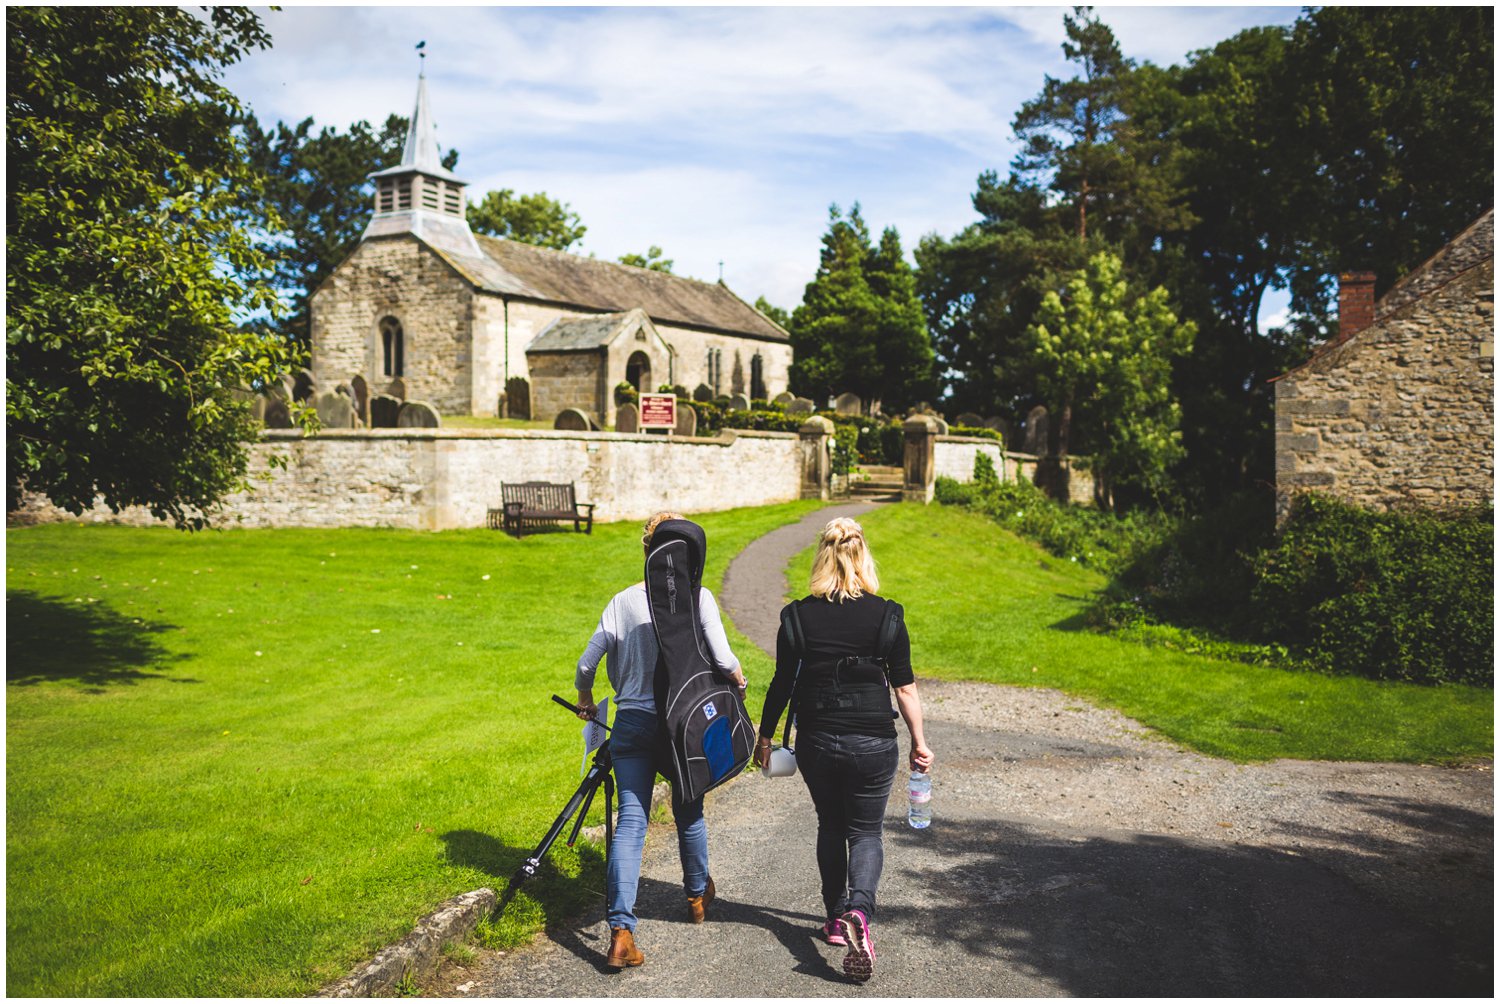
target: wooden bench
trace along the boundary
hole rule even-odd
[[[576,502],[574,483],[560,484],[534,481],[514,484],[502,483],[502,508],[489,508],[487,523],[490,528],[500,528],[519,537],[527,527],[534,528],[543,523],[572,521],[575,530],[591,534],[594,504]]]

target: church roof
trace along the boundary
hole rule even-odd
[[[477,287],[491,292],[558,304],[584,310],[617,313],[640,307],[655,323],[706,330],[773,341],[788,341],[787,333],[723,285],[567,253],[485,235],[475,235],[486,260],[478,261],[438,249],[438,253]]]
[[[593,349],[608,345],[623,333],[644,327],[655,337],[656,332],[648,316],[640,309],[629,311],[580,317],[562,317],[553,322],[527,346],[527,352],[556,351],[576,351]]]

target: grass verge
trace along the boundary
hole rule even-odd
[[[1493,691],[1465,686],[1423,686],[1255,666],[1139,644],[1087,630],[1085,611],[1106,580],[1101,574],[1057,557],[1005,530],[985,516],[950,507],[905,505],[882,508],[862,520],[879,566],[883,593],[905,605],[919,675],[1056,688],[1119,710],[1179,742],[1206,753],[1243,762],[1282,758],[1445,763],[1493,753]],[[813,554],[811,547],[793,559],[788,576],[803,596]]]
[[[549,699],[571,693],[572,667],[609,595],[640,577],[639,525],[600,524],[591,536],[550,532],[516,541],[494,531],[290,530],[203,533],[69,524],[7,531],[7,992],[19,996],[282,996],[308,993],[392,941],[443,898],[480,886],[503,887],[578,783],[582,761],[579,724]],[[571,852],[558,841],[540,874],[486,935],[492,944],[513,944],[602,895],[602,854],[584,841]],[[708,529],[710,587],[743,544],[816,506],[794,504],[696,517]],[[737,633],[730,635],[760,695],[770,678],[769,663]]]

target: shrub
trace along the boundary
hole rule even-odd
[[[968,505],[991,516],[1004,527],[1037,542],[1054,555],[1112,574],[1128,566],[1138,555],[1161,542],[1173,526],[1170,516],[1138,510],[1122,516],[1058,503],[1030,482],[1000,482],[986,456],[982,458],[990,470],[981,481],[981,464],[976,457],[976,480],[966,486],[941,477],[935,487],[935,497],[943,503]]]
[[[1298,497],[1275,545],[1256,556],[1251,597],[1263,630],[1304,649],[1312,662],[1322,668],[1377,678],[1436,683],[1451,682],[1493,686],[1493,511],[1490,507],[1458,513],[1370,512],[1316,494]]]
[[[904,465],[905,437],[903,424],[898,421],[882,427],[879,432],[881,457],[886,465],[900,466]]]
[[[857,446],[859,431],[854,424],[840,424],[835,426],[831,454],[832,473],[847,475],[854,469],[859,458]]]
[[[639,403],[639,392],[628,381],[621,381],[614,389],[614,402],[616,406],[628,403]]]
[[[982,427],[952,426],[949,430],[949,435],[991,439],[1004,444],[1004,438],[998,431]]]

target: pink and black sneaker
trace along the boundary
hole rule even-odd
[[[838,919],[831,918],[821,927],[821,934],[827,944],[837,946],[845,946],[847,942]]]
[[[865,913],[853,908],[837,918],[848,947],[843,962],[843,968],[846,975],[854,981],[862,983],[869,980],[873,974],[875,959],[873,941]]]

